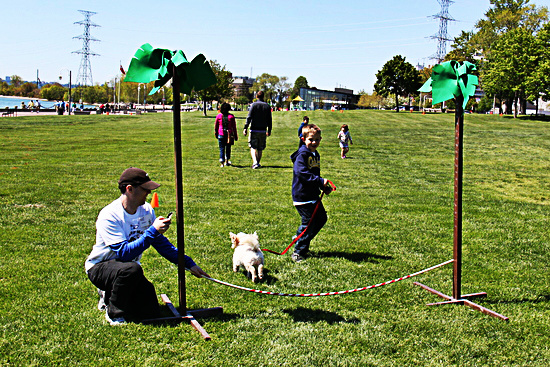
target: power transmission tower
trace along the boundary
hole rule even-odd
[[[91,69],[90,56],[100,56],[90,50],[90,41],[98,41],[100,40],[91,37],[90,32],[90,27],[100,27],[100,26],[91,22],[90,17],[98,13],[89,11],[79,10],[85,16],[85,20],[73,23],[84,26],[84,32],[82,35],[73,37],[74,38],[83,40],[83,44],[82,49],[77,51],[73,51],[72,53],[81,54],[82,57],[77,77],[77,83],[80,82],[80,85],[88,85],[89,81],[89,85],[93,85],[92,71]]]
[[[437,50],[436,54],[430,57],[438,62],[436,63],[441,63],[444,59],[446,55],[446,50],[447,42],[452,41],[449,37],[447,31],[447,23],[450,21],[456,21],[449,14],[448,10],[450,5],[455,2],[452,0],[437,0],[441,6],[441,10],[438,14],[431,16],[435,19],[439,19],[439,30],[437,34],[429,37],[438,41]]]

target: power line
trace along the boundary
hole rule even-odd
[[[452,41],[452,39],[449,39],[447,28],[447,23],[450,21],[456,21],[449,14],[448,10],[450,5],[455,2],[452,0],[437,0],[441,6],[441,11],[437,14],[431,17],[435,19],[439,19],[439,30],[437,34],[429,37],[438,41],[437,49],[436,53],[431,58],[436,60],[439,64],[443,61],[446,55],[446,50],[447,42]]]
[[[74,38],[83,40],[83,44],[82,49],[77,51],[73,51],[72,53],[81,54],[82,57],[77,77],[77,84],[79,81],[81,85],[88,85],[89,80],[89,85],[93,85],[92,71],[91,69],[90,56],[100,56],[90,50],[90,41],[98,41],[100,40],[91,37],[90,32],[90,27],[100,27],[100,26],[91,22],[90,17],[98,13],[89,11],[79,10],[85,17],[85,20],[73,23],[84,26],[84,32],[82,35],[73,37]]]

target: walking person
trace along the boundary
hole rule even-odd
[[[236,126],[236,121],[234,115],[229,113],[231,109],[229,103],[223,103],[220,108],[220,112],[217,116],[215,122],[215,135],[218,140],[219,150],[219,157],[220,167],[231,166],[231,153],[233,142],[238,140],[238,136]]]
[[[348,157],[346,156],[349,151],[349,145],[354,143],[353,142],[349,131],[349,128],[347,124],[343,124],[337,136],[341,150],[341,158],[344,159]]]
[[[309,124],[309,118],[308,116],[304,116],[302,121],[298,129],[299,143],[298,150],[303,144],[304,146],[304,142],[302,138],[303,134],[302,133],[302,129],[305,125]]]
[[[271,135],[272,125],[272,120],[271,107],[264,100],[264,91],[259,91],[256,96],[258,100],[252,104],[243,131],[244,135],[249,135],[248,140],[249,146],[251,151],[251,155],[253,163],[252,168],[255,169],[262,168],[260,163],[263,151],[266,147],[266,143],[267,137]],[[248,129],[250,125],[250,134],[248,134]]]
[[[333,189],[327,179],[320,177],[320,155],[317,149],[321,141],[321,129],[317,126],[313,124],[304,125],[302,137],[305,144],[290,156],[293,163],[292,197],[294,205],[301,217],[301,223],[295,235],[300,236],[295,243],[295,248],[291,257],[293,261],[298,262],[304,261],[308,255],[310,244],[313,239],[323,227],[327,220],[327,216],[323,203],[319,201],[321,190],[327,195],[331,193]],[[306,230],[304,234],[301,233]]]

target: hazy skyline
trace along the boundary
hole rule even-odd
[[[4,17],[0,25],[2,36],[0,62],[0,78],[17,74],[25,80],[35,81],[38,68],[41,81],[56,81],[63,75],[62,83],[67,83],[68,70],[72,70],[73,84],[77,78],[82,55],[71,53],[82,49],[82,40],[72,38],[82,35],[85,28],[74,23],[85,19],[78,10],[94,11],[91,21],[101,27],[91,27],[91,36],[101,41],[89,43],[91,50],[101,56],[91,56],[92,77],[95,84],[109,81],[120,75],[119,64],[127,69],[134,52],[144,43],[150,43],[153,47],[183,50],[189,60],[200,53],[224,66],[236,76],[257,76],[263,73],[286,76],[291,84],[300,75],[305,76],[311,86],[330,90],[339,87],[372,92],[376,73],[392,57],[399,54],[412,64],[433,65],[438,41],[429,38],[438,33],[439,21],[431,17],[442,10],[437,0],[397,1],[352,0],[339,3],[322,0],[290,1],[284,0],[276,2],[203,0],[199,1],[168,1],[152,3],[141,0],[131,1],[66,1],[45,2],[32,0],[21,4],[11,2],[3,6]],[[457,0],[449,7],[449,13],[456,21],[448,23],[448,34],[452,39],[463,30],[473,30],[476,21],[482,18],[490,6],[489,0]],[[530,1],[536,5],[550,7],[550,0]]]

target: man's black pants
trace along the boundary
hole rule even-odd
[[[105,291],[105,299],[108,314],[111,319],[122,317],[129,321],[138,321],[143,319],[159,317],[159,306],[155,289],[152,283],[148,281],[144,275],[142,267],[137,262],[124,262],[116,260],[109,260],[94,265],[88,272],[88,276],[92,283],[98,288]]]

